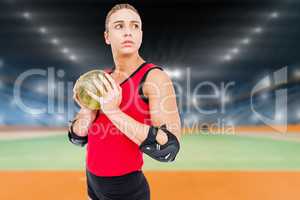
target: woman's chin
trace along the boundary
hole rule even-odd
[[[136,51],[134,48],[122,48],[119,53],[120,53],[120,54],[125,56],[126,55],[131,55],[137,52]]]

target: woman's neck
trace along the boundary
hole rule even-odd
[[[114,60],[115,66],[114,72],[118,72],[122,74],[131,74],[131,72],[132,72],[143,63],[146,61],[144,60],[140,57],[138,53],[134,54],[125,56],[113,56]]]

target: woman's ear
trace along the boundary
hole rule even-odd
[[[110,42],[108,36],[108,32],[106,31],[105,30],[104,35],[105,43],[108,45],[110,45]]]

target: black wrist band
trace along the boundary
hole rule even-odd
[[[74,123],[79,119],[74,119],[71,123],[70,128],[70,130],[73,134],[74,132],[73,127]]]
[[[69,132],[72,136],[73,137],[77,139],[86,138],[88,137],[86,136],[80,136],[75,133],[73,129],[73,127],[74,123],[79,119],[73,119],[75,120],[69,122],[71,123],[70,126]]]

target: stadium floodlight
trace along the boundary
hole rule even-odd
[[[166,73],[172,78],[180,79],[182,76],[182,71],[179,69],[165,69]]]
[[[279,17],[279,13],[277,12],[272,12],[270,15],[270,17],[274,19],[274,18],[278,18]]]
[[[61,50],[63,54],[64,52],[65,54],[69,53],[69,49],[68,48],[64,48]]]
[[[262,80],[261,79],[259,83],[260,89],[263,89],[271,87],[271,80],[270,76],[268,76],[264,77]]]
[[[75,55],[71,55],[69,56],[70,60],[75,61],[77,60],[77,57]]]
[[[245,38],[241,41],[242,43],[243,44],[249,44],[251,40],[249,38]]]
[[[261,33],[262,32],[262,28],[261,27],[257,27],[254,29],[254,33]]]
[[[239,53],[240,50],[238,48],[234,48],[230,50],[232,51],[231,52],[235,54]]]
[[[48,32],[47,28],[45,27],[40,27],[39,30],[40,33],[45,34]]]
[[[196,97],[193,97],[192,100],[192,104],[196,106],[198,105],[198,101]]]
[[[229,54],[228,54],[224,56],[224,60],[228,61],[232,60],[232,56]]]
[[[51,38],[51,43],[55,45],[58,45],[59,44],[59,40],[57,38],[53,38],[52,40]]]
[[[182,74],[182,71],[178,69],[175,69],[173,72],[173,77],[176,78],[181,78]]]
[[[32,18],[32,14],[31,13],[26,11],[27,12],[23,12],[22,15],[24,18],[28,20]]]

